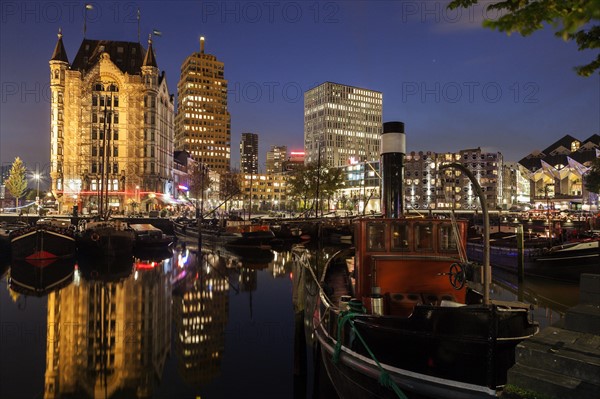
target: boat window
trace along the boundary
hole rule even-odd
[[[392,226],[392,250],[399,250],[403,251],[408,250],[409,245],[408,244],[408,225],[405,223],[394,223]]]
[[[454,233],[453,228],[451,224],[443,224],[439,226],[439,245],[441,251],[449,251],[456,252],[457,248],[456,234]]]
[[[432,233],[433,227],[432,223],[415,223],[415,244],[417,250],[431,250],[433,247],[433,237]]]
[[[368,239],[367,244],[367,251],[385,251],[385,225],[380,223],[375,224],[367,224],[367,235]]]

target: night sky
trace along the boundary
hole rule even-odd
[[[146,48],[148,34],[156,29],[163,34],[153,40],[159,68],[165,70],[170,91],[176,95],[181,63],[191,53],[199,50],[199,36],[206,36],[206,51],[225,63],[225,76],[229,83],[229,106],[232,128],[232,167],[239,166],[239,143],[242,132],[259,133],[259,168],[264,169],[265,153],[271,145],[287,145],[290,150],[303,149],[303,92],[327,80],[383,92],[383,121],[400,120],[406,125],[408,151],[456,152],[462,149],[480,147],[487,151],[501,151],[506,161],[517,161],[536,149],[541,150],[568,133],[582,140],[600,132],[600,78],[598,74],[587,79],[577,76],[572,67],[591,61],[595,52],[578,52],[575,44],[564,42],[547,29],[524,38],[517,34],[509,35],[481,28],[483,17],[495,18],[497,14],[485,12],[482,5],[470,10],[446,11],[446,1],[343,1],[321,2],[290,1],[278,2],[162,1],[114,2],[93,2],[87,18],[87,39],[138,41],[137,8],[141,13],[141,42]],[[49,161],[49,60],[57,40],[57,31],[61,26],[68,58],[72,62],[83,38],[83,2],[58,1],[22,2],[2,1],[1,6],[0,80],[1,84],[0,163],[10,163],[18,155],[33,169],[37,163],[43,171]]]

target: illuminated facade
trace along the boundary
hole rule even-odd
[[[258,134],[252,133],[242,133],[241,137],[240,146],[240,171],[244,173],[258,173],[258,144],[259,140],[258,138]]]
[[[119,210],[133,210],[136,202],[146,200],[148,194],[170,194],[172,190],[174,119],[173,97],[169,94],[164,72],[160,75],[150,39],[147,52],[139,43],[84,39],[72,64],[68,60],[61,33],[50,61],[51,115],[51,189],[61,208],[66,211],[76,204],[83,213],[97,210],[100,188],[108,187],[108,202],[111,208]]]
[[[541,151],[534,151],[519,161],[519,165],[526,171],[530,186],[531,202],[536,209],[545,209],[549,207],[556,209],[576,209],[589,210],[598,208],[598,196],[587,191],[583,182],[584,176],[588,171],[594,159],[600,156],[600,135],[594,135],[583,141],[576,139],[568,134]]]
[[[336,210],[344,210],[356,213],[362,213],[369,214],[371,211],[376,212],[380,212],[380,185],[381,177],[379,171],[379,161],[375,162],[364,162],[348,165],[343,167],[344,183],[343,187],[338,193],[336,200]]]
[[[305,151],[290,151],[289,156],[284,162],[284,171],[288,172],[296,170],[304,165],[305,161]]]
[[[382,132],[382,93],[370,90],[328,82],[326,82],[304,93],[304,149],[306,153],[306,163],[316,162],[320,161],[323,166],[337,167],[347,165],[351,159],[358,161],[375,161],[379,159],[380,141],[380,136]]]
[[[224,174],[230,170],[230,153],[231,149],[230,116],[227,106],[227,81],[224,77],[224,63],[217,60],[216,56],[204,53],[204,38],[201,38],[201,49],[187,57],[181,67],[181,74],[178,86],[178,101],[177,114],[175,120],[175,150],[186,150],[194,159],[220,174]]]
[[[151,397],[155,378],[160,376],[170,349],[171,337],[171,288],[169,275],[162,270],[162,263],[158,262],[155,269],[141,269],[121,281],[87,281],[76,272],[74,282],[67,287],[48,295],[48,331],[44,399],[67,397],[108,398],[126,393],[128,397]]]
[[[503,189],[502,210],[522,210],[530,205],[530,188],[529,179],[526,177],[529,175],[523,166],[515,162],[504,162],[503,169]]]
[[[236,207],[246,210],[251,209],[252,211],[265,210],[271,210],[276,211],[288,209],[291,204],[288,201],[289,197],[287,193],[287,181],[288,177],[285,173],[263,174],[241,173],[240,178],[241,197],[238,201]]]
[[[284,163],[287,158],[287,146],[271,146],[270,150],[266,154],[266,173],[276,173],[284,171]]]
[[[486,153],[477,148],[461,150],[457,153],[412,152],[405,157],[405,167],[404,184],[406,208],[419,210],[440,209],[447,209],[474,210],[480,207],[478,196],[469,179],[458,170],[447,169],[438,174],[438,167],[443,164],[452,163],[459,163],[468,169],[475,177],[479,183],[486,198],[488,209],[495,209],[501,205],[503,196],[502,188],[502,175],[503,159],[501,153]]]

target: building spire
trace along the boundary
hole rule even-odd
[[[145,56],[143,64],[143,66],[146,66],[157,67],[157,65],[155,55],[153,51],[152,44],[152,34],[149,34],[148,43],[148,49]]]
[[[201,36],[200,39],[200,50],[201,54],[204,54],[204,48],[205,40],[204,36]]]
[[[58,40],[51,58],[51,61],[60,61],[64,62],[69,63],[65,48],[64,47],[62,39],[62,28],[59,28],[57,36],[58,36]]]

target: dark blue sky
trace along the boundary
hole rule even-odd
[[[600,78],[597,74],[590,78],[577,77],[572,67],[590,61],[596,53],[578,52],[574,43],[565,43],[548,29],[524,38],[519,35],[511,36],[481,28],[483,17],[496,18],[495,14],[487,14],[482,6],[470,10],[446,11],[446,1],[333,1],[329,2],[161,1],[91,2],[94,8],[88,11],[87,38],[137,41],[136,10],[141,9],[141,42],[146,45],[148,33],[155,29],[163,33],[153,41],[159,68],[166,71],[170,92],[176,93],[181,63],[190,53],[199,49],[199,36],[206,36],[206,51],[225,63],[225,74],[229,82],[229,106],[232,123],[232,167],[239,163],[239,143],[242,131],[259,133],[261,168],[265,161],[265,151],[272,145],[286,145],[291,149],[301,149],[303,144],[303,92],[326,80],[371,89],[383,92],[384,121],[397,120],[405,121],[408,151],[452,152],[478,146],[490,151],[501,151],[507,161],[517,161],[534,150],[542,149],[568,133],[582,140],[600,132]],[[22,2],[2,1],[1,6],[0,79],[2,87],[0,102],[0,162],[7,163],[19,155],[30,165],[46,165],[49,160],[49,59],[56,42],[58,28],[62,26],[68,58],[72,62],[83,37],[83,2],[58,1]]]

